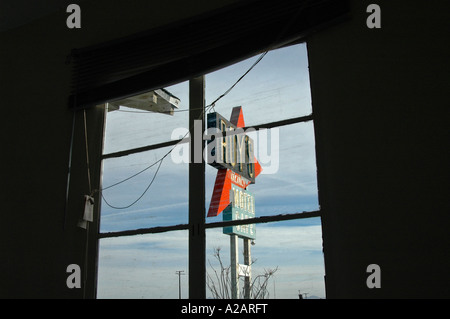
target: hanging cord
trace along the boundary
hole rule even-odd
[[[94,195],[93,194],[91,186],[90,163],[89,165],[89,152],[87,128],[87,120],[86,111],[84,108],[83,112],[84,120],[84,125],[85,145],[86,161],[87,171],[87,175],[89,191],[90,196]]]
[[[63,226],[63,230],[67,229],[66,228],[66,225],[68,213],[69,205],[68,206],[69,198],[70,182],[72,163],[72,157],[74,141],[75,128],[76,116],[76,112],[75,110],[73,111],[72,128],[70,142],[69,154],[68,169],[67,174],[66,189],[65,204],[64,213]]]
[[[102,192],[101,196],[104,201],[110,208],[117,209],[127,209],[135,204],[145,195],[152,185],[160,169],[161,165],[163,161],[178,145],[182,140],[186,138],[193,128],[190,129],[183,137],[180,142],[176,144],[162,157],[158,160],[142,170],[127,178],[109,186],[101,189],[101,191],[108,189],[121,184],[139,175],[159,163],[159,164],[153,177],[149,184],[141,195],[134,201],[130,204],[125,206],[116,206],[112,205],[107,201]],[[209,111],[214,108],[216,103],[221,99],[231,92],[232,89],[253,69],[264,57],[269,51],[264,51],[266,52],[262,53],[249,69],[229,88],[222,94],[211,103],[205,107],[205,111],[201,114],[198,120],[203,119],[204,115]],[[98,191],[99,190],[94,190],[94,193]]]
[[[93,195],[91,184],[91,176],[90,172],[89,153],[89,148],[87,128],[87,120],[86,109],[84,109],[83,112],[84,127],[85,145],[86,160],[87,174],[88,185],[89,189],[89,193],[92,198]],[[83,295],[83,299],[86,299],[86,291],[88,271],[89,251],[89,222],[86,222],[86,232],[85,247],[84,262]]]
[[[89,222],[87,222],[86,227],[85,253],[84,260],[84,271],[83,290],[83,299],[86,299],[86,291],[87,281],[88,271],[89,251]]]

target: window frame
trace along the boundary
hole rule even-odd
[[[97,286],[98,264],[100,240],[106,238],[153,234],[181,230],[188,230],[189,236],[188,256],[189,272],[189,299],[206,299],[206,229],[221,228],[230,226],[267,223],[318,217],[322,215],[320,210],[305,212],[255,217],[244,220],[224,221],[206,223],[205,192],[205,162],[203,157],[201,163],[196,163],[191,157],[189,167],[189,210],[188,223],[168,226],[158,226],[128,230],[101,232],[99,227],[101,215],[101,199],[99,195],[96,207],[97,227],[90,231],[90,235],[93,239],[95,254],[93,269],[89,275],[94,277],[91,285],[92,297],[97,298]],[[205,75],[189,80],[189,118],[190,136],[194,135],[194,120],[202,118],[202,133],[205,129]],[[191,155],[193,157],[195,144],[189,142],[189,137],[120,151],[106,154],[100,152],[99,163],[101,168],[103,160],[130,155],[184,143],[190,143]],[[250,126],[257,130],[275,128],[287,125],[309,122],[314,122],[313,114]],[[106,111],[104,110],[102,127],[103,133],[101,142],[103,147],[104,139],[104,129],[106,122]],[[97,177],[101,190],[102,168]],[[206,141],[203,141],[202,149],[206,146]],[[200,187],[198,181],[202,180]],[[244,130],[251,128],[246,126]]]

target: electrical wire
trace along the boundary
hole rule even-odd
[[[215,103],[217,102],[228,94],[244,77],[261,61],[268,52],[269,51],[266,51],[259,56],[259,57],[254,63],[238,80],[227,90],[209,105],[214,107]]]
[[[104,190],[109,189],[113,187],[121,184],[141,174],[149,169],[159,163],[158,167],[155,172],[152,179],[149,184],[141,195],[134,201],[130,204],[125,206],[116,206],[112,205],[107,201],[101,192],[101,196],[104,201],[110,208],[117,209],[127,209],[135,204],[145,195],[152,185],[160,169],[162,163],[165,158],[177,147],[179,143],[177,143],[163,156],[157,161],[148,166],[142,170],[125,179],[118,182],[107,187],[101,189],[100,192]],[[197,120],[203,119],[204,115],[212,109],[214,109],[216,103],[221,99],[230,93],[233,88],[260,62],[269,51],[264,51],[266,52],[262,53],[249,69],[222,94],[211,103],[204,107],[204,111]],[[183,137],[181,140],[187,137],[187,135],[192,131],[192,127]],[[190,111],[190,109],[185,110],[177,110],[180,111]],[[139,113],[148,113],[146,112],[138,112]]]
[[[109,186],[101,189],[101,191],[108,189],[121,184],[139,175],[154,166],[159,162],[158,168],[157,169],[150,183],[141,195],[134,201],[130,204],[125,206],[115,206],[110,204],[105,198],[102,192],[101,196],[104,201],[110,208],[117,209],[126,209],[132,206],[138,202],[146,193],[149,190],[153,183],[158,173],[162,163],[165,158],[177,147],[179,143],[178,143],[172,147],[166,154],[157,161],[148,166],[142,170],[127,178]],[[182,140],[187,137],[187,135],[191,132],[189,131],[182,137],[181,141]],[[203,116],[203,112],[202,114],[199,118],[200,120]],[[206,107],[205,110],[206,112]]]
[[[130,204],[125,206],[122,206],[120,207],[109,204],[109,203],[105,198],[102,192],[102,195],[101,193],[102,198],[108,206],[114,209],[126,209],[132,206],[138,202],[146,193],[149,190],[153,183],[158,173],[162,163],[165,157],[164,157],[159,160],[159,164],[157,169],[151,181],[142,194],[134,201]]]
[[[102,191],[106,190],[113,187],[121,184],[137,176],[154,166],[160,161],[163,159],[161,159],[148,166],[142,170],[129,177],[125,179],[115,183],[107,187],[102,188]]]

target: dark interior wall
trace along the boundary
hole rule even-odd
[[[446,96],[448,91],[448,5],[444,0],[421,6],[405,1],[378,1],[382,10],[382,29],[368,30],[365,25],[367,1],[354,0],[352,4],[352,19],[340,25],[321,32],[308,40],[310,71],[315,118],[320,201],[323,212],[324,245],[328,297],[449,297],[448,216],[448,104]],[[76,121],[68,215],[64,223],[66,183],[73,114],[68,110],[67,99],[70,93],[70,66],[64,63],[70,50],[114,39],[176,21],[233,2],[228,0],[186,2],[179,0],[164,1],[155,6],[153,1],[126,1],[126,11],[117,1],[81,1],[82,29],[70,30],[66,28],[67,13],[61,11],[27,25],[0,34],[0,90],[4,113],[1,129],[2,199],[0,282],[0,297],[81,298],[83,290],[66,288],[66,265],[83,263],[86,233],[75,226],[82,209],[82,197],[87,191],[82,113],[77,114]],[[373,263],[381,265],[381,289],[366,288],[366,266]],[[94,109],[88,111],[91,148],[95,149],[102,130],[97,125],[101,113]]]
[[[308,49],[315,124],[320,205],[323,212],[323,227],[327,297],[340,298],[367,298],[450,297],[450,284],[448,272],[450,268],[449,211],[449,104],[448,99],[450,70],[449,65],[450,48],[448,41],[450,26],[448,1],[437,1],[427,4],[408,1],[355,1],[352,4],[351,20],[316,35],[308,41]],[[381,29],[366,28],[367,6],[374,2],[381,7]],[[381,289],[368,289],[366,267],[370,264],[378,264],[381,269]]]
[[[73,114],[69,109],[68,100],[70,93],[71,65],[66,63],[66,58],[73,48],[81,48],[133,34],[218,8],[233,2],[232,0],[194,1],[187,6],[185,1],[175,0],[161,2],[134,0],[122,2],[116,1],[80,1],[81,13],[81,29],[68,29],[65,22],[69,14],[62,10],[23,26],[0,33],[0,94],[4,113],[1,127],[2,165],[2,212],[0,250],[0,297],[41,298],[81,298],[83,293],[82,289],[68,289],[66,285],[66,268],[70,263],[83,266],[86,232],[76,226],[83,209],[83,195],[88,192],[84,146],[83,113],[77,112],[76,119],[68,215],[65,220],[65,197]],[[95,150],[101,137],[100,120],[101,112],[93,108],[87,114],[90,137],[91,159],[95,159]]]

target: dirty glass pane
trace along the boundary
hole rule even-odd
[[[143,152],[117,158],[103,160],[103,189],[102,194],[100,232],[108,232],[171,225],[188,223],[188,163],[176,163],[171,159],[170,155],[164,159],[159,167],[159,160],[170,151],[171,147],[160,148],[160,149]],[[142,173],[126,181],[126,179],[142,171]],[[133,204],[141,195],[142,198]],[[117,185],[114,184],[125,181]]]
[[[187,276],[188,264],[188,231],[174,231],[166,233],[113,238],[100,239],[97,298],[131,298],[135,299],[148,298],[179,299],[179,279],[176,271],[184,271],[180,277],[181,285],[181,298],[188,298],[188,280]]]
[[[121,106],[119,110],[111,110],[116,107],[110,105],[110,110],[107,114],[104,147],[103,154],[107,154],[149,145],[170,141],[172,132],[179,127],[188,128],[188,106],[189,108],[188,82],[183,82],[178,84],[165,88],[163,93],[164,97],[170,96],[179,100],[178,107],[166,108],[174,111],[171,115],[169,110],[164,113],[150,112],[140,108],[131,102],[128,104],[136,106],[134,108]],[[152,103],[154,98],[156,102],[161,104],[163,99],[161,95],[155,94],[147,98],[146,103]]]
[[[322,236],[320,218],[308,218],[308,219],[260,224],[255,224],[256,238],[250,246],[251,273],[251,293],[250,298],[281,299],[298,299],[299,292],[308,298],[325,298],[324,271],[324,266],[322,248]],[[224,234],[222,228],[207,229],[206,265],[207,277],[207,298],[218,298],[231,294],[230,275],[231,270],[230,235]],[[244,265],[244,244],[242,238],[238,238],[238,264]],[[242,272],[239,281],[240,298],[244,298],[244,281],[249,272]]]
[[[283,126],[250,134],[254,141],[255,147],[255,155],[263,169],[260,175],[256,177],[255,184],[250,184],[246,189],[255,196],[255,217],[263,216],[295,213],[319,210],[315,152],[314,132],[313,121],[306,122]],[[206,165],[206,210],[208,211],[212,197],[218,170],[210,165]],[[206,223],[222,221],[222,214],[216,217],[206,217]]]
[[[216,112],[226,119],[231,121],[233,109],[237,106],[241,107],[244,125],[248,128],[246,132],[253,140],[255,156],[262,168],[261,174],[246,189],[255,196],[255,217],[319,210],[318,199],[315,153],[314,128],[312,121],[280,126],[269,129],[261,129],[249,133],[253,125],[275,122],[307,115],[312,113],[306,44],[299,44],[268,52],[263,58],[226,96],[219,100],[208,113]],[[206,75],[206,92],[207,104],[212,102],[253,65],[259,57],[255,57]],[[217,167],[206,165],[206,212],[217,197],[212,197],[218,171]],[[223,216],[207,217],[207,223],[221,221]]]
[[[268,52],[264,57],[233,89],[230,93],[217,102],[213,109],[227,118],[233,106],[243,106],[245,125],[249,126],[271,122],[308,115],[312,113],[310,90],[309,75],[306,44],[296,45]],[[210,104],[223,93],[253,65],[259,56],[241,62],[206,75],[206,105]]]

